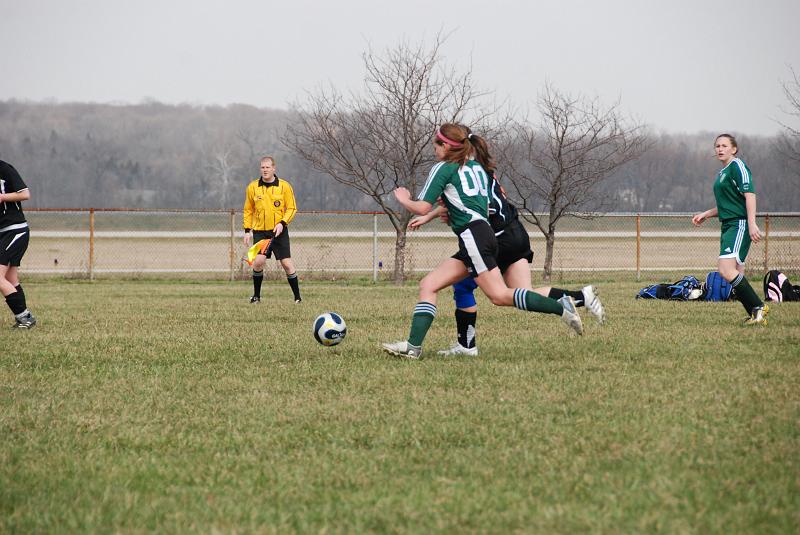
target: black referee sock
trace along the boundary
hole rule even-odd
[[[14,315],[17,316],[23,313],[27,309],[26,305],[24,293],[18,290],[12,293],[5,297],[6,302],[9,307]]]
[[[571,291],[564,289],[555,288],[551,288],[548,295],[549,298],[557,300],[565,295],[571,296],[575,302],[575,306],[578,307],[584,306],[584,300],[585,298],[582,291]]]
[[[252,275],[253,279],[254,292],[254,296],[260,298],[261,287],[263,282],[263,271],[256,271],[254,270]]]
[[[748,280],[743,274],[740,273],[731,283],[731,285],[735,291],[736,298],[741,302],[749,316],[754,308],[763,306],[763,301],[761,300],[753,289]]]
[[[475,347],[476,343],[476,330],[475,328],[477,316],[477,312],[468,312],[457,308],[455,311],[455,316],[457,327],[458,342],[462,347],[469,348]]]
[[[300,301],[301,299],[299,288],[298,278],[296,272],[286,276],[287,280],[292,290],[294,297],[295,301]]]

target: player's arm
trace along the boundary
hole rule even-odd
[[[443,212],[446,213],[447,209],[443,206],[439,205],[424,215],[420,215],[412,219],[409,224],[409,228],[416,229],[426,224],[436,218],[441,216]]]
[[[12,202],[20,202],[29,200],[31,196],[28,188],[15,192],[9,192],[0,194],[0,202]]]
[[[292,188],[287,181],[283,181],[284,189],[284,206],[285,208],[282,220],[276,225],[275,232],[276,237],[282,232],[295,217],[297,210],[296,200]]]
[[[699,226],[706,220],[711,217],[714,217],[718,215],[718,211],[717,206],[713,208],[705,211],[694,215],[692,218],[692,222],[695,226]]]
[[[246,192],[243,208],[243,217],[244,239],[245,246],[249,246],[252,242],[253,235],[252,232],[253,200],[251,187],[248,185]]]
[[[747,217],[749,234],[753,242],[756,243],[761,240],[761,232],[756,222],[756,197],[755,193],[747,192],[744,194],[746,206]]]
[[[412,200],[410,192],[406,187],[399,187],[394,190],[395,197],[402,206],[411,212],[418,215],[426,215],[432,209],[432,203],[422,200]]]
[[[5,189],[10,191],[0,194],[0,202],[7,203],[20,202],[25,201],[30,199],[30,191],[15,167],[5,162],[0,162],[0,167],[2,167],[2,174],[5,178]]]

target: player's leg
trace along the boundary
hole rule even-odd
[[[589,312],[594,316],[598,323],[602,324],[605,320],[605,315],[604,308],[598,294],[597,286],[592,285],[588,285],[579,290],[570,290],[546,286],[536,288],[534,291],[540,294],[557,300],[566,295],[572,297],[576,307],[586,307]]]
[[[506,285],[510,288],[532,289],[530,266],[534,256],[531,246],[529,234],[518,220],[508,226],[497,239],[499,251],[498,264],[503,274]],[[582,290],[572,291],[545,286],[532,290],[537,294],[557,301],[565,296],[572,297],[574,306],[581,306],[586,303],[589,310],[601,323],[604,315],[602,306],[596,295],[594,287],[588,286]]]
[[[724,279],[730,282],[736,297],[748,313],[747,324],[766,324],[766,316],[769,310],[757,294],[750,284],[744,273],[744,262],[749,251],[751,241],[748,230],[746,220],[738,220],[723,224],[720,241],[720,254],[718,262],[718,270]]]
[[[17,266],[10,266],[2,265],[0,268],[0,291],[3,295],[7,305],[15,317],[15,328],[21,328],[25,329],[33,327],[36,323],[36,320],[27,308],[26,298],[18,279],[18,270]]]
[[[503,271],[503,278],[506,284],[510,288],[523,288],[528,290],[532,290],[530,267],[528,260],[521,258],[510,265]],[[546,293],[542,294],[537,288],[536,292],[545,297],[548,297]]]
[[[467,277],[453,284],[453,293],[455,304],[455,315],[457,331],[457,342],[448,349],[437,353],[444,356],[466,355],[471,356],[478,356],[478,350],[476,344],[476,334],[477,304],[473,293],[477,285],[472,277]]]
[[[253,294],[250,299],[250,304],[258,304],[261,300],[261,291],[264,275],[263,271],[268,257],[264,254],[257,254],[253,262],[252,267]],[[266,231],[253,231],[253,243],[257,244],[263,240],[273,237]]]
[[[15,316],[15,328],[29,329],[36,325],[36,320],[27,307],[25,294],[19,282],[18,267],[27,249],[29,240],[29,233],[26,229],[22,232],[4,234],[0,240],[0,291],[5,299],[7,305]]]
[[[253,294],[250,299],[250,304],[256,304],[261,302],[261,289],[263,282],[263,272],[267,257],[262,254],[258,254],[254,260],[252,266]]]
[[[531,290],[520,288],[511,289],[506,286],[498,268],[483,272],[476,278],[476,282],[493,304],[500,306],[514,306],[522,310],[552,314],[561,316],[563,322],[580,335],[583,331],[582,324],[571,297],[565,296],[558,301],[542,296]]]
[[[400,342],[382,344],[385,351],[397,356],[414,359],[420,359],[422,352],[422,344],[436,314],[436,300],[438,291],[464,278],[468,273],[466,267],[463,262],[454,258],[448,258],[420,281],[419,290],[419,301],[415,307],[408,339]]]
[[[299,303],[302,301],[299,288],[299,284],[295,266],[291,258],[291,254],[289,232],[286,228],[278,237],[274,239],[273,246],[271,251],[279,261],[286,274],[288,283],[293,293],[294,303]]]
[[[302,301],[299,288],[299,284],[295,266],[290,256],[286,258],[281,258],[279,261],[287,276],[287,280],[293,293],[295,303],[299,303]]]

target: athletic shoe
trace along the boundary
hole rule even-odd
[[[746,325],[761,325],[766,326],[768,322],[767,317],[769,310],[768,305],[764,304],[763,307],[758,307],[754,308],[750,318],[746,319],[745,322]]]
[[[34,327],[37,322],[35,317],[30,313],[29,313],[21,319],[15,317],[15,325],[12,326],[12,328],[19,329],[30,329]]]
[[[302,300],[303,299],[299,298],[294,300],[295,304],[298,304],[302,302]]]
[[[563,306],[563,311],[561,317],[562,321],[579,335],[583,335],[583,327],[581,319],[576,309],[573,298],[567,295],[563,295],[560,299],[556,300]]]
[[[583,288],[582,291],[584,298],[584,305],[595,318],[599,324],[603,324],[605,320],[605,315],[604,308],[598,296],[598,289],[592,285],[588,285]]]
[[[393,343],[383,343],[382,346],[384,350],[388,353],[398,357],[416,360],[421,359],[422,353],[421,347],[414,346],[405,341],[401,341]]]
[[[466,348],[457,342],[446,350],[441,350],[437,352],[438,355],[445,356],[453,356],[464,355],[474,357],[478,357],[478,350],[477,346],[470,348]]]
[[[259,304],[261,301],[260,297],[256,296],[252,296],[249,301],[250,304]]]

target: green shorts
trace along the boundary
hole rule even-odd
[[[723,220],[721,229],[719,258],[735,258],[738,264],[743,265],[748,254],[751,243],[747,221],[744,219]]]

